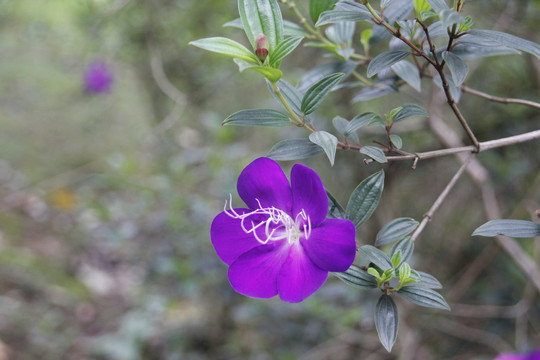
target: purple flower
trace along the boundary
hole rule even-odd
[[[243,295],[258,298],[269,298],[278,294],[284,302],[300,302],[311,295],[322,286],[330,272],[342,272],[348,269],[354,260],[356,251],[355,228],[351,221],[343,219],[326,219],[328,208],[328,199],[323,185],[318,175],[311,169],[299,164],[294,165],[291,172],[291,184],[277,162],[267,158],[258,158],[243,170],[238,179],[237,188],[239,195],[246,204],[248,208],[227,208],[227,201],[224,211],[216,216],[211,226],[211,240],[217,254],[229,267],[228,274],[229,280],[234,290]]]
[[[536,349],[538,350],[529,353],[523,354],[514,354],[504,353],[497,356],[494,360],[540,360],[540,349]]]
[[[95,93],[105,93],[109,91],[113,80],[113,76],[105,62],[101,61],[95,61],[88,66],[85,72],[84,77],[84,85],[85,91]]]

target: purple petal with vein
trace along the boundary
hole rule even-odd
[[[308,240],[302,238],[301,242],[310,258],[317,266],[326,271],[339,272],[346,271],[352,264],[354,260],[356,252],[355,231],[355,227],[351,221],[343,219],[327,219],[317,227],[312,229],[311,235]]]
[[[323,285],[329,273],[319,268],[310,260],[302,246],[295,244],[290,247],[289,254],[279,273],[277,284],[280,298],[284,301],[293,303],[300,302],[311,295]]]
[[[259,207],[258,200],[263,208],[273,206],[289,213],[292,205],[292,200],[291,189],[287,178],[277,162],[268,158],[258,158],[246,167],[240,175],[237,184],[238,194],[250,209],[255,209]]]
[[[261,245],[256,247],[239,256],[231,265],[228,272],[229,280],[233,289],[239,293],[248,296],[258,298],[270,298],[278,294],[277,280],[279,272],[288,254],[288,246],[283,246],[283,242]]]
[[[328,198],[322,182],[316,172],[309,168],[299,164],[293,166],[291,173],[291,180],[293,203],[293,215],[297,214],[304,209],[309,216],[312,226],[316,226],[319,224],[326,218],[328,210]]]

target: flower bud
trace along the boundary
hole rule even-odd
[[[262,61],[260,62],[264,62],[268,55],[268,50],[265,48],[258,48],[255,52],[257,57]]]
[[[269,45],[267,37],[263,34],[261,34],[257,37],[256,42],[256,52],[255,50],[256,56],[262,61],[260,62],[264,62],[268,55],[268,49]]]

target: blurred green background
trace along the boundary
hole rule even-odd
[[[378,294],[351,288],[331,277],[320,291],[300,304],[246,298],[231,291],[224,266],[215,255],[209,239],[209,226],[230,192],[235,196],[236,179],[241,169],[258,156],[264,156],[279,139],[307,137],[300,128],[222,128],[221,121],[230,114],[244,108],[278,108],[259,73],[239,73],[231,59],[188,46],[188,41],[211,36],[228,36],[247,44],[242,32],[221,25],[237,17],[236,1],[197,0],[0,0],[0,336],[0,359],[96,359],[125,360],[148,359],[491,359],[500,351],[521,351],[540,345],[540,299],[516,265],[487,238],[470,238],[472,231],[486,220],[479,191],[465,175],[417,242],[413,267],[434,274],[446,287],[441,291],[457,311],[450,313],[410,306],[398,300],[401,315],[400,334],[393,354],[386,353],[378,341],[371,316]],[[406,215],[420,220],[460,164],[453,157],[424,161],[413,171],[410,163],[392,163],[384,166],[388,178],[380,207],[359,233],[358,244],[373,244],[377,231],[389,220]],[[529,220],[534,209],[540,208],[539,141],[483,153],[480,158],[489,171],[504,216]],[[468,62],[473,70],[468,85],[495,95],[539,100],[540,62],[531,56],[513,55]],[[460,105],[481,141],[539,129],[539,111],[516,105],[502,105],[464,94]],[[539,1],[476,1],[466,4],[479,28],[499,28],[540,43]],[[349,118],[363,111],[387,112],[405,102],[416,102],[428,108],[432,85],[426,80],[423,95],[408,89],[381,99],[351,105],[346,91],[330,96],[316,118],[319,128],[331,129],[331,119],[336,113]],[[318,170],[326,186],[343,204],[360,180],[380,169],[381,165],[365,165],[358,153],[341,153],[332,169],[323,155],[302,162]],[[301,47],[282,64],[286,79],[296,84],[305,70],[329,61],[319,50]],[[110,93],[94,94],[83,91],[83,75],[87,65],[96,60],[106,61],[115,78]],[[443,148],[424,121],[413,122],[399,131],[409,152]],[[539,251],[531,239],[520,243],[538,263]],[[449,125],[459,130],[443,102],[441,110]],[[362,139],[384,139],[383,133],[363,134]],[[473,264],[480,269],[473,277],[466,270]],[[284,18],[296,20],[284,7]],[[306,10],[308,1],[298,2]]]

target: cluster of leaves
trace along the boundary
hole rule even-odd
[[[254,51],[231,39],[216,37],[194,41],[190,43],[201,48],[233,57],[241,71],[248,69],[257,71],[265,77],[272,95],[283,108],[284,112],[271,109],[252,109],[238,111],[225,119],[223,125],[279,127],[293,125],[304,128],[310,133],[307,138],[282,140],[271,149],[268,156],[276,160],[293,160],[307,158],[324,152],[333,165],[337,149],[353,149],[379,163],[387,162],[386,153],[400,152],[404,141],[390,130],[395,123],[415,116],[426,117],[430,115],[417,104],[403,104],[382,117],[372,112],[361,113],[350,120],[336,115],[332,121],[338,136],[326,131],[317,130],[312,123],[311,116],[331,92],[344,89],[353,90],[360,88],[352,98],[352,102],[367,100],[393,93],[406,84],[421,93],[421,78],[428,76],[427,70],[431,65],[438,74],[430,76],[436,86],[444,89],[450,102],[458,102],[461,95],[461,87],[469,72],[466,60],[488,56],[526,52],[540,58],[540,46],[512,35],[490,30],[472,29],[473,19],[462,14],[464,1],[455,1],[452,8],[443,0],[380,1],[380,10],[375,10],[367,0],[360,3],[347,0],[310,0],[310,13],[313,26],[302,20],[304,27],[283,19],[277,0],[237,0],[240,18],[226,24],[244,30]],[[391,295],[395,293],[418,305],[449,310],[449,306],[440,294],[433,290],[442,287],[432,275],[413,270],[407,262],[413,252],[414,242],[409,235],[419,224],[411,218],[398,218],[386,225],[379,233],[374,246],[366,245],[358,250],[370,260],[367,267],[352,266],[347,272],[336,275],[348,284],[362,288],[377,288],[383,292],[375,309],[375,323],[382,343],[389,352],[396,340],[398,319],[397,309]],[[343,209],[329,193],[331,217],[350,219],[358,228],[366,221],[377,207],[384,186],[384,173],[380,171],[364,180],[351,194],[347,207]],[[280,68],[282,60],[299,46],[304,39],[309,39],[303,45],[324,49],[335,60],[305,72],[297,86],[286,81]],[[380,147],[361,145],[357,131],[366,126],[379,126],[385,130],[388,142]],[[372,57],[374,46],[389,38],[389,49]],[[360,32],[360,47],[355,48],[354,38],[358,22],[365,27]],[[268,48],[264,48],[264,56],[260,56],[260,36],[266,37]],[[377,248],[395,242],[388,254]],[[496,226],[490,225],[488,231],[495,232]],[[366,72],[366,78],[359,73],[359,68]],[[483,235],[480,228],[474,235]],[[438,48],[433,41],[444,44]],[[292,8],[294,4],[281,0]],[[413,11],[416,18],[408,19]],[[353,81],[343,82],[353,76]]]
[[[398,218],[391,221],[380,230],[376,237],[375,246],[365,245],[357,250],[368,259],[370,265],[362,267],[353,265],[346,272],[334,274],[347,284],[360,289],[378,289],[383,292],[375,308],[375,324],[381,343],[390,352],[397,338],[398,324],[398,311],[391,294],[396,293],[407,300],[420,306],[451,310],[442,296],[433,289],[439,289],[443,287],[436,278],[426,273],[412,269],[408,262],[413,253],[414,243],[410,235],[420,223],[411,218]],[[378,205],[384,186],[384,172],[379,171],[361,182],[352,193],[345,210],[329,193],[329,213],[332,217],[350,219],[358,228],[367,221]],[[394,243],[388,254],[377,248]]]

